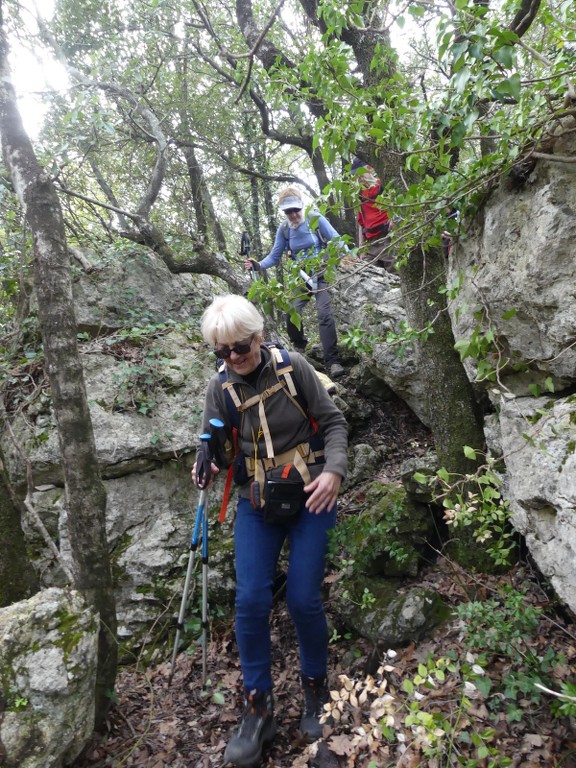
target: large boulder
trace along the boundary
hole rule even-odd
[[[131,246],[120,253],[115,251],[106,256],[97,256],[92,253],[83,253],[84,260],[92,266],[88,272],[75,267],[73,285],[76,317],[79,330],[93,336],[98,336],[120,328],[132,325],[141,327],[149,323],[169,322],[174,323],[187,323],[191,317],[197,316],[203,307],[209,303],[214,287],[214,281],[207,276],[194,274],[172,275],[162,260],[150,250],[143,247]]]
[[[157,256],[141,248],[119,258],[104,260],[86,254],[84,260],[96,268],[88,272],[75,269],[74,291],[81,338],[79,346],[101,475],[107,490],[106,524],[117,590],[119,633],[128,645],[143,643],[153,625],[160,637],[177,612],[198,498],[190,476],[200,431],[206,383],[214,371],[214,359],[199,336],[199,317],[213,295],[222,290],[212,279],[196,275],[172,275]],[[21,497],[27,495],[59,550],[62,561],[71,564],[60,449],[49,389],[41,386],[33,402],[15,409],[10,429],[1,436],[7,470]],[[24,521],[28,542],[44,586],[65,586],[66,578],[28,509]],[[214,547],[211,558],[212,583],[218,586],[218,599],[227,601],[233,590],[227,537],[211,522]],[[215,521],[223,484],[218,482],[210,500],[210,517]],[[224,553],[219,559],[217,545]]]
[[[484,383],[496,411],[486,420],[486,435],[493,452],[502,457],[506,468],[505,486],[510,499],[514,526],[523,534],[536,563],[571,610],[576,612],[575,567],[576,540],[575,433],[576,414],[573,393],[576,382],[576,307],[573,287],[576,283],[576,164],[564,158],[576,158],[576,120],[569,118],[557,126],[552,159],[539,159],[523,184],[512,184],[506,179],[487,200],[480,214],[450,254],[450,283],[461,287],[450,308],[456,338],[464,342],[476,333],[477,347],[493,338],[486,348],[485,362],[500,370],[496,381]],[[479,362],[474,353],[464,361],[470,378],[476,378]],[[547,399],[533,396],[548,391]]]
[[[363,637],[369,639],[380,653],[390,649],[401,647],[430,635],[433,629],[450,619],[451,613],[436,591],[416,586],[405,586],[398,580],[359,576],[341,583],[334,596],[338,616],[345,626]]]
[[[74,760],[90,738],[94,725],[98,627],[97,617],[77,592],[52,588],[38,593],[29,599],[0,610],[0,763],[3,768],[57,768]]]
[[[559,597],[576,613],[576,395],[561,399],[533,398],[502,399],[500,412],[501,444],[506,463],[508,492],[514,525],[525,537],[530,552],[542,572],[549,580]]]
[[[481,335],[491,327],[498,344],[492,347],[491,360],[501,366],[507,360],[524,365],[529,374],[520,376],[511,367],[501,372],[501,379],[517,393],[526,394],[530,383],[539,384],[549,376],[555,381],[556,389],[564,388],[574,381],[576,366],[576,305],[571,287],[576,283],[576,163],[539,160],[523,187],[512,189],[505,182],[493,193],[482,212],[451,253],[449,281],[453,284],[461,283],[461,288],[450,309],[456,339],[469,339],[478,325]],[[576,134],[572,119],[554,145],[554,155],[576,157]],[[471,378],[475,375],[477,366],[472,358],[466,361]]]
[[[351,268],[340,270],[337,290],[333,290],[333,302],[339,327],[343,330],[358,328],[369,343],[368,351],[360,351],[360,362],[351,373],[351,382],[363,392],[385,400],[390,400],[390,391],[405,402],[424,424],[428,421],[425,402],[426,383],[418,374],[418,361],[415,349],[388,343],[387,338],[388,333],[399,334],[406,319],[398,278],[381,268],[360,263]]]
[[[130,335],[110,346],[110,337],[90,341],[80,348],[88,400],[95,437],[97,454],[103,477],[117,477],[153,469],[161,462],[181,457],[195,450],[198,436],[207,380],[213,372],[213,364],[196,335],[176,327],[144,337]],[[12,430],[20,446],[24,448],[36,484],[63,483],[59,443],[49,394],[35,402],[33,411],[21,409],[13,419]],[[27,469],[22,452],[16,448],[13,440],[5,440],[5,459],[13,482],[23,488],[27,478]]]

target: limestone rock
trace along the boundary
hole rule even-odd
[[[511,382],[504,371],[505,381],[519,394],[526,394],[529,383],[541,383],[548,375],[554,380],[557,390],[574,381],[576,366],[576,305],[572,288],[576,283],[576,164],[540,160],[528,181],[521,189],[511,192],[503,185],[491,195],[483,213],[451,252],[449,283],[461,281],[462,287],[450,309],[456,339],[469,338],[478,322],[478,313],[484,314],[480,324],[481,332],[488,330],[488,317],[493,328],[502,357],[500,363],[507,359],[517,363],[526,363],[531,374],[522,378],[510,370]],[[557,142],[554,151],[561,155],[576,155],[576,134],[567,123],[565,136]],[[469,358],[466,364],[471,378],[477,371]]]
[[[507,472],[508,491],[515,527],[525,536],[528,549],[542,572],[550,581],[560,598],[576,614],[576,395],[564,399],[534,398],[503,399],[500,412],[501,438]]]
[[[450,612],[436,592],[418,587],[401,589],[400,584],[391,579],[362,578],[346,585],[345,591],[339,590],[336,600],[339,615],[346,625],[362,636],[370,640],[382,651],[414,642],[427,635],[438,625],[449,618]],[[375,599],[370,604],[366,600],[367,593]]]
[[[77,757],[92,733],[94,722],[94,690],[96,675],[98,628],[97,618],[77,592],[53,588],[42,591],[29,599],[0,610],[0,762],[4,768],[57,768]]]
[[[133,325],[144,325],[149,322],[185,322],[200,312],[210,301],[213,288],[213,280],[206,276],[194,274],[172,274],[161,259],[148,249],[132,246],[122,254],[115,253],[109,257],[87,256],[95,268],[89,274],[76,270],[73,288],[77,321],[80,332],[87,332],[91,335],[101,335],[112,330]]]
[[[341,328],[360,327],[368,337],[375,336],[371,353],[363,355],[359,369],[351,373],[364,392],[368,389],[378,398],[389,399],[389,389],[405,401],[423,423],[427,423],[424,393],[427,385],[419,376],[416,353],[410,350],[401,350],[398,345],[390,345],[385,340],[389,332],[399,332],[401,323],[407,320],[399,286],[399,278],[380,268],[361,265],[354,273],[342,270],[343,284],[333,294],[334,309]]]

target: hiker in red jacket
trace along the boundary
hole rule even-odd
[[[360,193],[360,208],[358,212],[359,237],[358,244],[361,250],[361,258],[381,267],[392,273],[396,274],[394,255],[391,250],[389,234],[391,223],[387,211],[375,200],[382,192],[381,183],[373,167],[358,158],[354,158],[351,166],[351,170],[355,177],[360,180],[362,187]]]

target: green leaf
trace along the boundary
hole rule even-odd
[[[449,474],[445,467],[441,467],[437,472],[437,476],[441,479],[446,482],[449,482]]]
[[[482,42],[476,42],[471,45],[469,49],[469,53],[471,57],[477,60],[482,60],[484,53],[484,47]]]
[[[471,342],[467,339],[462,339],[457,341],[454,345],[454,349],[459,352],[461,360],[463,360],[470,355]]]
[[[458,94],[462,94],[470,81],[471,77],[471,69],[467,66],[463,66],[454,76],[452,82],[455,89]]]
[[[503,46],[493,51],[493,58],[499,63],[503,66],[508,69],[512,68],[515,62],[515,49],[511,46]]]
[[[521,80],[520,75],[516,73],[512,75],[509,79],[510,92],[512,97],[519,101],[521,94]]]
[[[542,391],[540,386],[536,383],[532,383],[528,385],[528,391],[535,397],[539,397]]]
[[[414,18],[419,18],[425,15],[425,9],[424,5],[415,4],[411,4],[408,9],[409,14]]]
[[[491,687],[491,681],[487,674],[486,676],[479,676],[474,679],[474,684],[484,697],[488,697]]]
[[[507,79],[500,82],[495,90],[496,95],[500,98],[511,97],[517,101],[520,99],[521,89],[521,82],[519,74],[515,73]]]

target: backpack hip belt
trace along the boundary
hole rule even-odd
[[[324,463],[324,449],[313,450],[309,442],[305,442],[298,445],[294,448],[272,457],[259,458],[256,462],[252,456],[246,456],[245,461],[247,472],[252,477],[255,473],[257,463],[261,465],[265,471],[287,464],[292,463],[302,472],[301,468],[303,463],[305,467],[305,475],[310,479],[310,475],[306,465],[312,465],[320,463]]]

